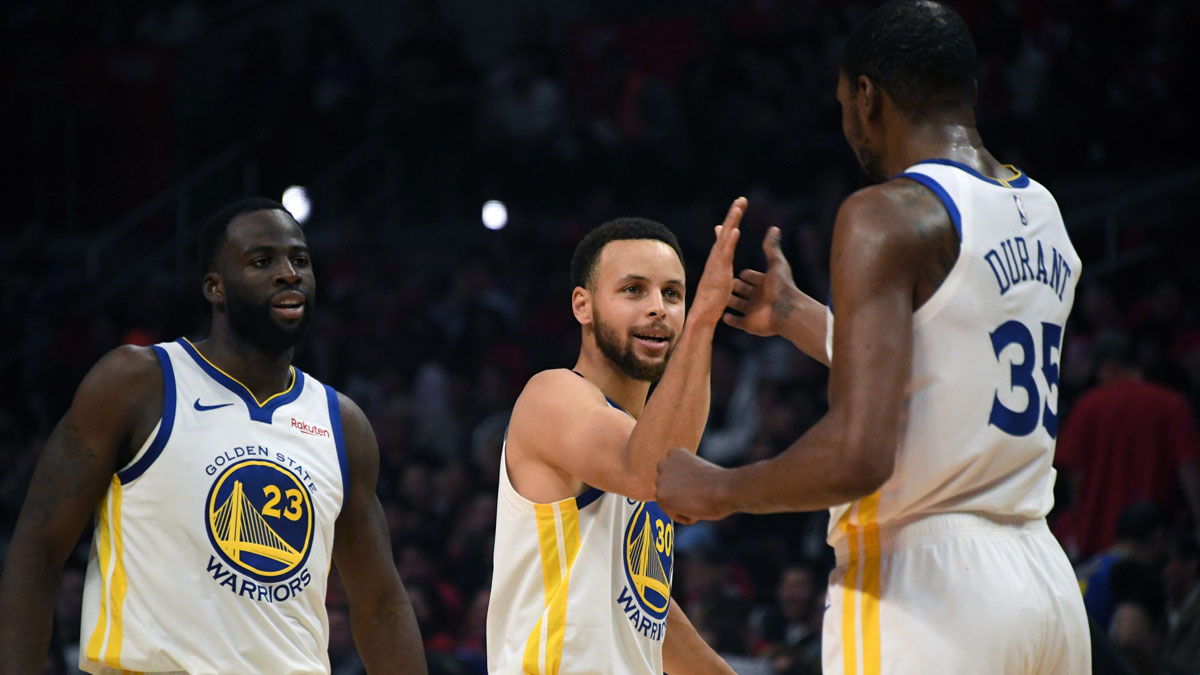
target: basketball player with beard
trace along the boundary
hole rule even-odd
[[[599,226],[578,244],[571,263],[572,311],[582,330],[581,352],[573,368],[542,371],[529,380],[514,406],[502,456],[498,496],[493,579],[487,626],[488,668],[490,673],[733,673],[727,664],[703,641],[671,597],[674,524],[653,501],[656,466],[671,446],[697,448],[708,414],[712,337],[732,291],[732,257],[746,200],[737,199],[719,229],[685,323],[685,269],[676,237],[662,224],[638,218],[622,218]]]
[[[202,291],[212,308],[210,337],[193,343],[184,338],[150,347],[122,346],[103,357],[84,378],[67,413],[51,435],[37,465],[0,577],[0,672],[40,673],[50,639],[54,604],[63,565],[89,518],[96,518],[84,593],[79,667],[88,672],[328,673],[328,622],[324,605],[329,565],[335,562],[349,598],[353,635],[363,661],[371,673],[424,673],[426,664],[414,614],[394,566],[383,512],[375,494],[379,448],[365,415],[353,402],[291,365],[294,349],[312,318],[315,281],[304,233],[282,205],[262,198],[236,202],[212,217],[201,238]]]

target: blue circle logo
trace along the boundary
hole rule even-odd
[[[644,502],[636,509],[625,529],[624,544],[624,566],[627,580],[643,611],[658,621],[664,619],[669,608],[673,558],[674,531],[673,522],[654,502]]]
[[[206,501],[206,527],[211,544],[224,561],[240,572],[261,582],[278,582],[288,578],[305,563],[311,547],[313,528],[313,506],[308,490],[294,473],[275,463],[259,459],[250,459],[231,465],[215,479]]]

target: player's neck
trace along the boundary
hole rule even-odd
[[[970,167],[986,176],[997,178],[1007,178],[1009,173],[985,148],[972,119],[951,118],[921,123],[913,123],[901,132],[894,135],[895,140],[888,149],[886,165],[886,175],[892,176],[923,160],[935,158],[952,160]]]
[[[194,344],[197,350],[209,361],[248,388],[257,399],[261,401],[285,390],[291,385],[292,375],[290,368],[294,350],[290,348],[279,354],[268,354],[227,331],[215,326],[211,336]]]
[[[590,382],[596,385],[607,398],[635,418],[639,418],[645,406],[650,386],[649,382],[633,379],[623,373],[603,355],[593,355],[584,350],[581,354],[573,369]]]

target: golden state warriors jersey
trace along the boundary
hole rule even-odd
[[[489,673],[503,675],[522,673],[534,675],[577,674],[616,675],[662,673],[662,642],[670,598],[674,536],[673,523],[654,502],[642,502],[590,487],[579,496],[548,504],[533,503],[516,492],[508,478],[506,461],[502,452],[498,493],[493,578],[487,620],[487,660]]]
[[[913,315],[913,347],[907,419],[898,448],[893,475],[874,496],[831,509],[830,544],[834,545],[856,526],[904,522],[933,513],[966,512],[1001,519],[1043,518],[1052,507],[1055,472],[1051,466],[1058,427],[1059,368],[1064,329],[1082,266],[1069,238],[1056,201],[1047,189],[1018,171],[1017,177],[1002,182],[982,175],[965,165],[941,159],[918,163],[899,176],[922,184],[938,196],[960,235],[960,255],[942,284]],[[836,331],[836,307],[832,324]]]
[[[187,339],[154,346],[164,376],[164,407],[161,420],[130,464],[116,473],[98,509],[83,598],[80,667],[90,673],[152,672],[223,673],[328,673],[328,625],[324,602],[336,520],[345,494],[347,473],[337,392],[294,368],[290,388],[260,403],[243,385],[206,360]]]

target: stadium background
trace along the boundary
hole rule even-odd
[[[375,426],[383,455],[380,485],[399,568],[415,604],[435,672],[480,672],[491,551],[498,449],[510,404],[530,373],[573,363],[579,334],[568,310],[569,252],[586,230],[618,214],[661,219],[681,236],[693,285],[715,224],[733,196],[751,198],[737,267],[762,265],[757,243],[768,225],[779,224],[801,288],[825,298],[830,226],[839,201],[860,184],[858,169],[842,138],[834,90],[841,40],[871,4],[854,0],[665,2],[528,0],[514,3],[256,0],[15,2],[3,11],[0,192],[5,206],[0,242],[0,548],[6,547],[38,451],[84,373],[101,354],[123,342],[146,344],[207,330],[192,254],[192,232],[209,212],[241,195],[280,196],[288,185],[305,186],[319,290],[316,321],[296,357],[299,366],[357,399]],[[1056,193],[1085,266],[1062,358],[1061,411],[1091,384],[1090,346],[1097,335],[1116,328],[1133,334],[1147,375],[1197,400],[1200,395],[1200,247],[1191,199],[1200,191],[1200,162],[1186,98],[1198,55],[1199,7],[1192,1],[972,0],[952,3],[970,22],[980,53],[978,122],[984,141],[1000,160],[1016,164]],[[723,653],[742,657],[744,672],[809,672],[827,554],[820,514],[731,519],[681,530],[675,594],[704,635]],[[702,453],[727,465],[777,454],[824,411],[824,369],[777,341],[753,339],[723,327],[717,333],[713,367],[713,409]],[[89,538],[86,533],[66,572],[55,646],[68,664],[78,629],[78,590]],[[356,672],[341,596],[329,592],[337,672]],[[487,199],[507,205],[506,227],[489,231],[479,220]]]

